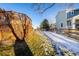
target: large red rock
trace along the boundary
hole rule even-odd
[[[26,33],[25,33],[26,39],[28,37],[28,34],[31,32],[32,32],[32,22],[31,19],[26,14],[23,14],[23,13],[18,13],[13,11],[7,11],[0,9],[0,40],[4,41],[3,40],[9,40],[10,41],[10,40],[16,40],[16,37],[14,35],[11,28],[8,26],[9,23],[8,22],[7,20],[9,20],[10,21],[10,24],[13,27],[13,29],[18,38],[21,39],[24,37],[24,28]],[[6,15],[8,15],[6,16]],[[7,18],[7,17],[9,17]],[[9,19],[8,19],[9,18]]]

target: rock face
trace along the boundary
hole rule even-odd
[[[13,11],[7,11],[0,9],[0,41],[4,41],[7,42],[3,44],[6,44],[8,41],[8,43],[14,42],[16,39],[16,35],[20,40],[21,38],[21,40],[26,38],[27,39],[28,39],[28,35],[31,31],[32,33],[32,22],[30,18],[26,15],[22,13],[18,13]],[[11,42],[9,42],[9,41],[10,41]]]

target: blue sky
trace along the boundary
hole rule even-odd
[[[11,10],[22,13],[26,14],[31,18],[32,22],[32,23],[34,27],[39,26],[39,24],[44,20],[42,19],[46,19],[44,18],[48,19],[48,21],[52,23],[55,22],[55,17],[58,11],[60,11],[66,9],[68,7],[64,4],[56,4],[51,8],[47,10],[47,11],[42,14],[40,14],[34,11],[33,7],[32,9],[32,4],[28,3],[3,3],[1,4],[0,2],[0,8],[2,8],[6,10]],[[79,4],[74,4],[74,8],[79,8]]]

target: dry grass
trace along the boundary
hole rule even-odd
[[[42,36],[40,36],[37,32],[33,31],[35,32],[29,34],[27,42],[32,52],[35,56],[42,56],[51,55],[55,55],[55,51],[51,44],[50,43],[47,39],[46,37]]]
[[[53,47],[52,49],[52,46],[45,36],[41,36],[39,33],[34,31],[35,32],[30,33],[32,32],[29,33],[27,37],[29,38],[26,40],[26,41],[29,47],[33,54],[33,55],[38,56],[44,56],[51,55],[55,55],[55,51]],[[14,56],[15,54],[14,55],[14,50],[13,46],[15,39],[13,35],[11,33],[7,32],[8,33],[4,32],[2,37],[3,38],[2,45],[1,47],[0,45],[0,55],[3,56]],[[18,47],[17,46],[17,48],[18,48]]]
[[[14,55],[14,50],[12,46],[0,46],[0,56],[14,56],[15,54]]]
[[[15,38],[12,33],[7,31],[8,32],[1,32],[1,36],[0,47],[0,56],[14,56],[15,55],[14,52],[13,43],[14,45]]]

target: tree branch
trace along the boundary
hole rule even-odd
[[[54,3],[53,3],[48,6],[45,6],[49,4],[36,3],[34,4],[33,5],[34,10],[42,14],[50,8],[54,6],[56,4]]]
[[[56,4],[54,3],[52,4],[48,7],[44,9],[41,13],[43,13],[49,9],[50,8],[54,6]]]

